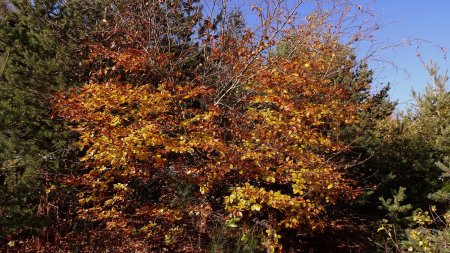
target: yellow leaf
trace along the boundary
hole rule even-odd
[[[251,206],[251,210],[254,211],[260,211],[260,210],[262,206],[259,204],[254,204]]]
[[[333,187],[333,183],[332,183],[328,185],[327,188],[327,189],[331,189]]]
[[[203,194],[207,193],[209,189],[205,186],[201,186],[200,189],[200,193]]]

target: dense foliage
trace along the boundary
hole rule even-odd
[[[44,208],[44,184],[48,182],[49,173],[53,173],[62,167],[70,149],[66,146],[71,137],[61,125],[49,119],[48,115],[50,111],[49,95],[54,91],[63,88],[69,83],[74,81],[72,75],[67,75],[75,61],[71,61],[73,51],[70,46],[59,47],[62,40],[68,39],[69,34],[53,26],[68,19],[65,13],[55,13],[55,1],[36,1],[32,4],[27,2],[14,1],[2,7],[3,12],[0,21],[0,57],[1,61],[0,78],[0,161],[1,174],[0,179],[0,204],[2,208],[0,218],[1,236],[12,232],[18,233],[42,222],[42,217],[46,212]],[[60,36],[61,40],[55,37]]]
[[[447,76],[439,74],[436,66],[427,67],[434,81],[424,95],[416,96],[417,107],[395,118],[393,112],[395,105],[387,96],[389,85],[374,93],[372,72],[365,61],[359,61],[353,43],[364,37],[357,29],[351,36],[343,26],[349,20],[357,21],[351,10],[363,13],[361,6],[335,0],[334,11],[315,10],[302,21],[293,21],[295,11],[284,13],[279,2],[266,2],[267,6],[252,6],[263,22],[255,28],[246,26],[240,9],[229,11],[226,5],[214,7],[200,0],[145,1],[141,0],[67,1],[0,1],[0,14],[0,241],[6,249],[37,252],[265,252],[278,252],[307,249],[303,243],[309,238],[328,240],[325,236],[331,231],[374,231],[371,240],[362,241],[358,249],[373,250],[373,245],[388,251],[438,252],[449,246],[449,121]],[[342,220],[354,222],[354,215],[364,216],[365,223],[342,224]]]
[[[444,252],[449,250],[449,195],[448,166],[450,150],[449,135],[449,104],[450,94],[447,85],[448,78],[446,73],[441,74],[436,64],[432,63],[426,66],[431,78],[431,82],[426,88],[424,94],[413,93],[416,103],[400,118],[380,122],[381,128],[380,133],[388,134],[389,138],[382,137],[383,151],[378,154],[383,156],[383,163],[378,156],[373,157],[374,168],[379,170],[381,176],[386,178],[380,182],[379,190],[374,194],[379,196],[382,204],[388,215],[386,220],[381,221],[381,229],[391,234],[392,230],[397,230],[398,238],[387,237],[388,249],[400,252],[404,250],[419,252]],[[395,187],[399,189],[393,198],[389,198],[389,189],[392,193]],[[387,157],[385,152],[393,153]]]

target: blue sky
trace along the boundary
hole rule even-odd
[[[378,40],[393,44],[407,40],[416,40],[412,44],[385,50],[379,53],[393,63],[395,67],[387,63],[381,63],[372,62],[371,66],[376,72],[376,80],[379,82],[390,82],[392,86],[391,95],[393,99],[397,99],[400,103],[399,108],[405,108],[406,105],[412,102],[410,95],[411,88],[419,92],[423,92],[424,88],[429,80],[427,73],[417,54],[419,52],[423,60],[427,63],[432,59],[439,64],[442,71],[450,67],[450,62],[440,47],[450,49],[450,0],[431,0],[427,1],[419,0],[377,0],[372,8],[378,22],[385,25],[380,31],[375,34]]]

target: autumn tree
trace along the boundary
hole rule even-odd
[[[324,228],[322,216],[327,206],[354,196],[348,181],[343,175],[346,165],[332,158],[348,147],[339,141],[338,130],[357,121],[360,104],[352,97],[355,89],[370,89],[370,83],[362,81],[352,85],[342,80],[350,78],[357,64],[351,47],[340,43],[338,34],[326,29],[328,14],[318,12],[308,17],[307,22],[289,30],[265,31],[261,38],[247,29],[240,37],[221,34],[210,17],[202,17],[198,3],[190,1],[141,2],[117,1],[112,8],[105,11],[105,19],[89,42],[90,56],[83,64],[87,69],[91,68],[91,80],[82,87],[61,92],[55,100],[55,115],[67,120],[80,136],[79,146],[83,153],[84,168],[64,178],[64,184],[78,190],[78,218],[96,224],[92,234],[114,238],[119,231],[126,245],[118,243],[108,246],[116,250],[126,247],[190,252],[204,251],[211,240],[211,230],[221,226],[228,227],[224,236],[229,239],[252,233],[261,240],[261,246],[271,252],[283,249],[281,238],[285,230],[308,232]],[[283,32],[299,45],[289,58],[275,57],[267,52],[283,39]],[[176,21],[181,22],[182,32],[173,26]],[[234,46],[226,46],[232,41]]]

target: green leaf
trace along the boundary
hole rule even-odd
[[[234,219],[227,220],[225,224],[227,227],[234,228],[238,227],[239,226],[235,223],[237,222],[241,219],[239,218],[232,218]]]

